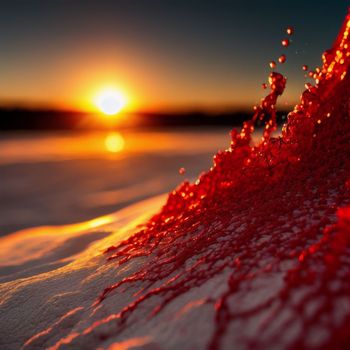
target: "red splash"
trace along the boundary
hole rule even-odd
[[[240,344],[240,348],[264,349],[275,348],[323,348],[342,349],[350,346],[350,209],[345,207],[349,204],[350,148],[350,70],[350,16],[349,14],[333,48],[323,54],[323,67],[312,73],[316,84],[307,86],[301,97],[301,101],[289,115],[280,137],[271,137],[276,127],[276,102],[286,86],[286,78],[276,72],[271,73],[269,81],[271,91],[256,109],[252,120],[245,123],[240,131],[232,130],[230,148],[215,155],[213,167],[193,184],[186,182],[170,194],[162,210],[147,223],[144,228],[117,246],[108,248],[108,260],[114,260],[119,266],[138,257],[146,257],[144,264],[130,276],[106,288],[99,299],[100,303],[117,289],[122,293],[121,286],[139,288],[134,300],[118,312],[119,327],[128,325],[130,315],[137,316],[139,306],[148,309],[151,316],[160,313],[180,296],[196,287],[200,287],[217,276],[224,278],[224,290],[204,301],[215,309],[214,329],[207,347],[211,349],[230,348],[230,344]],[[251,138],[257,120],[266,120],[262,142],[257,146],[251,147]]]

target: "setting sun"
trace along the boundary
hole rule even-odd
[[[103,90],[95,99],[95,103],[99,110],[106,115],[111,116],[116,114],[120,112],[126,104],[126,99],[124,95],[119,91],[115,90]]]

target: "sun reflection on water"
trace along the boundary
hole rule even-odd
[[[125,145],[125,141],[123,137],[120,133],[116,132],[112,132],[107,135],[105,139],[105,146],[107,151],[112,153],[116,153],[120,152],[124,149]]]

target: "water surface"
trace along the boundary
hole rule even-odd
[[[168,131],[89,133],[58,132],[54,133],[0,133],[0,236],[25,228],[46,225],[68,224],[86,220],[115,211],[127,205],[152,196],[172,190],[185,179],[193,179],[212,164],[212,156],[217,150],[227,148],[229,144],[228,127],[213,130],[199,129]],[[186,170],[185,175],[180,175],[178,171],[183,166]]]

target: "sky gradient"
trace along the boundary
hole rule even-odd
[[[2,3],[0,14],[0,104],[48,106],[73,109],[92,109],[93,98],[99,90],[107,86],[116,86],[129,97],[131,109],[143,110],[248,108],[257,102],[264,94],[261,86],[270,71],[268,63],[285,51],[288,61],[277,69],[288,76],[287,93],[282,102],[288,107],[296,102],[306,81],[301,66],[306,63],[312,68],[320,63],[320,54],[331,46],[345,16],[349,2],[344,0],[315,2],[295,1],[256,1],[154,0],[76,1],[58,0],[43,1],[9,0]],[[289,25],[295,28],[292,45],[285,50],[280,44]]]

